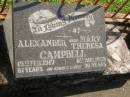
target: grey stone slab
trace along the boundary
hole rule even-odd
[[[42,76],[46,75],[69,74],[73,73],[94,72],[103,72],[106,67],[106,35],[105,31],[104,12],[103,8],[100,6],[85,6],[69,5],[65,5],[45,3],[20,3],[14,4],[13,11],[13,15],[12,22],[13,32],[12,37],[13,35],[14,63],[14,70],[16,78],[23,77]]]

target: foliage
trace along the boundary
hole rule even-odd
[[[115,0],[108,10],[109,12],[116,12],[118,9],[126,0]],[[130,0],[129,1],[126,6],[123,7],[123,9],[120,11],[121,13],[126,13],[129,12],[130,9]],[[112,0],[100,0],[98,4],[102,5],[102,6],[107,6]],[[81,4],[88,5],[88,4],[93,4],[96,0],[82,0]],[[79,0],[65,0],[65,3],[75,3],[78,2]],[[46,0],[50,2],[58,3],[61,2],[61,0]],[[24,1],[40,1],[41,2],[41,1],[45,1],[45,0],[24,0]],[[23,0],[22,0],[23,1]]]
[[[10,8],[9,7],[11,4],[11,0],[7,0],[6,8]],[[0,0],[0,9],[1,9],[4,3],[4,0]]]
[[[108,10],[110,12],[116,12],[121,5],[126,1],[124,0],[115,0],[113,4],[112,4]],[[127,13],[130,9],[130,0],[129,1],[126,6],[124,6],[122,10],[119,12],[123,13]],[[88,5],[90,5],[91,3],[91,5],[97,0],[82,0],[81,4]],[[99,4],[103,6],[107,6],[109,3],[110,2],[113,0],[99,0],[101,1],[97,4]],[[65,3],[75,3],[79,1],[80,0],[65,0]],[[62,1],[60,0],[47,0],[46,1],[55,3],[59,3]],[[32,2],[37,1],[42,2],[46,0],[16,0],[19,1],[31,1]],[[0,0],[0,6],[2,6],[4,0]],[[10,4],[11,0],[8,0],[7,6],[9,6],[11,3]]]

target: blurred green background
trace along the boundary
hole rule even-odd
[[[110,12],[116,12],[118,9],[126,0],[115,0],[108,10]],[[122,10],[119,12],[123,13],[126,13],[130,11],[130,0],[129,1],[126,6],[124,6]],[[103,6],[107,6],[109,3],[110,2],[113,0],[99,0],[101,1],[97,4],[99,4]],[[92,4],[97,0],[82,0],[82,3],[80,4],[87,5]],[[79,0],[65,0],[65,3],[75,3]],[[47,0],[48,2],[59,3],[62,1],[60,0]],[[16,0],[19,1],[30,1],[28,2],[32,1],[31,2],[37,1],[41,2],[45,0]],[[11,4],[11,2],[10,4],[11,0],[7,0],[7,9]],[[0,7],[1,7],[4,1],[5,0],[0,0]]]
[[[9,8],[10,4],[11,6],[11,1],[13,0],[7,0],[6,8]],[[4,3],[4,0],[0,0],[0,11]]]

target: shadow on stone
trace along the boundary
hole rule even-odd
[[[126,42],[129,49],[130,49],[130,34],[129,32],[126,38]]]

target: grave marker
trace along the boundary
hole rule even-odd
[[[63,5],[59,4],[41,3],[35,3],[22,2],[18,3],[14,3],[11,22],[10,27],[13,29],[8,31],[5,30],[6,34],[7,39],[8,48],[9,50],[10,58],[12,65],[16,78],[24,77],[41,76],[47,75],[68,74],[72,73],[95,72],[101,72],[105,70],[106,64],[106,35],[105,31],[104,12],[102,7],[98,6],[79,6],[70,4]],[[8,29],[9,23],[5,22],[5,29]],[[79,9],[75,10],[76,6]]]

